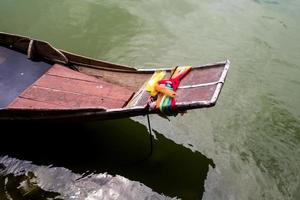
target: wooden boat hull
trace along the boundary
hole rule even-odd
[[[150,110],[147,103],[150,95],[145,89],[145,85],[155,71],[163,69],[138,69],[126,66],[93,59],[77,55],[61,50],[56,49],[46,42],[32,39],[27,37],[4,33],[0,33],[0,75],[0,116],[0,120],[94,120],[114,119],[156,113],[161,113],[158,109]],[[183,78],[178,89],[176,99],[176,111],[181,112],[186,110],[206,107],[210,107],[215,105],[222,89],[229,67],[229,61],[227,61],[193,67],[191,72],[187,76]],[[166,72],[170,75],[172,68],[165,68]]]

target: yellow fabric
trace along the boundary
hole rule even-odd
[[[146,86],[146,91],[150,93],[151,96],[155,96],[159,93],[158,92],[155,87],[156,87],[157,83],[165,77],[166,73],[165,71],[157,71],[152,75],[151,79],[148,82]]]

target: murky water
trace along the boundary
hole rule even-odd
[[[111,175],[118,174],[129,183],[134,185],[136,180],[142,184],[139,195],[167,198],[161,195],[189,199],[300,199],[300,84],[299,80],[300,70],[300,20],[300,0],[294,0],[216,0],[210,1],[187,0],[145,1],[55,0],[51,1],[37,0],[0,0],[0,31],[27,35],[51,42],[55,46],[73,52],[97,58],[144,68],[216,62],[228,58],[232,63],[228,78],[217,105],[213,108],[193,111],[182,117],[172,118],[170,122],[155,116],[151,117],[152,125],[158,132],[152,157],[145,161],[149,150],[149,142],[146,128],[128,119],[82,125],[77,125],[72,129],[57,127],[73,127],[73,125],[55,125],[52,132],[42,133],[46,125],[32,126],[41,128],[28,135],[23,132],[6,138],[11,132],[1,131],[1,156],[9,155],[2,162],[15,158],[20,159],[20,164],[7,166],[11,173],[27,165],[24,160],[32,161],[34,165],[25,169],[34,171],[41,166],[48,174],[56,167],[62,167],[57,174],[37,179],[50,187],[41,186],[43,190],[62,195],[67,199],[76,194],[76,189],[66,188],[60,185],[60,177],[77,176],[88,171],[94,172],[93,176],[106,172]],[[77,186],[87,195],[100,190],[101,180]],[[139,117],[134,119],[145,124],[145,118]],[[1,180],[6,178],[7,174],[1,176]],[[53,167],[43,167],[53,163]],[[93,177],[86,177],[90,181]]]

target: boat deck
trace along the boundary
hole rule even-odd
[[[47,108],[51,109],[58,108],[64,109],[81,108],[120,108],[124,106],[128,100],[132,96],[133,92],[123,87],[112,84],[97,78],[74,71],[61,65],[55,64],[40,78],[35,82],[12,103],[9,107],[14,108],[22,108],[26,107],[33,108]]]
[[[47,71],[52,65],[46,63],[40,62],[33,62],[27,59],[26,55],[0,46],[0,104],[0,108],[5,108],[19,95],[28,87]]]
[[[114,108],[120,108],[124,106],[133,94],[133,92],[127,88],[105,81],[95,77],[78,72],[64,66],[57,64],[52,66],[42,62],[33,62],[27,59],[25,55],[0,46],[0,72],[1,76],[0,95],[7,98],[1,98],[0,108],[13,108],[46,109],[99,108],[109,109]]]

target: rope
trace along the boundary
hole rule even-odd
[[[165,76],[165,71],[157,71],[152,75],[151,79],[147,82],[146,89],[150,94],[150,96],[148,100],[148,106],[149,110],[153,110],[157,109],[166,116],[175,116],[178,114],[178,110],[176,108],[176,92],[179,86],[181,80],[186,74],[190,72],[192,67],[190,66],[184,66],[178,67],[177,65],[171,72],[170,78],[165,79],[161,79]]]
[[[148,128],[150,139],[150,152],[147,158],[151,157],[151,156],[153,152],[153,142],[152,131],[149,115],[149,113],[147,113],[147,116]]]
[[[149,113],[145,114],[147,115],[148,128],[149,134],[150,147],[150,151],[148,155],[144,158],[140,160],[135,161],[134,164],[138,164],[136,165],[142,164],[146,161],[149,160],[153,153],[153,145],[154,147],[153,143],[152,130],[150,120]]]

